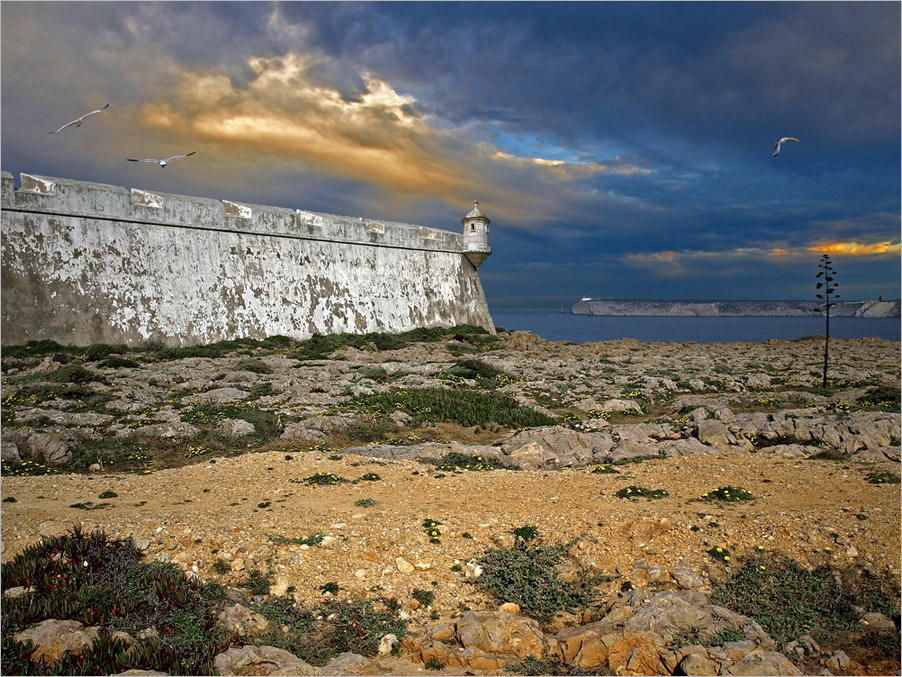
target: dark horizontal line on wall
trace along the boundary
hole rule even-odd
[[[3,207],[2,211],[35,214],[121,223],[164,227],[223,233],[232,233],[241,235],[321,242],[369,247],[378,247],[396,249],[442,253],[462,254],[460,250],[419,247],[388,243],[370,242],[365,242],[357,240],[343,240],[312,236],[230,229],[195,225],[179,224],[96,215],[88,215],[11,207]]]

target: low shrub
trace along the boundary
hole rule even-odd
[[[615,495],[620,498],[635,498],[658,499],[668,496],[668,492],[663,489],[648,489],[643,487],[631,485],[631,486],[618,490]]]
[[[450,452],[438,459],[419,459],[420,461],[428,464],[437,466],[438,470],[449,472],[454,472],[462,470],[479,471],[489,471],[499,469],[505,469],[506,467],[503,463],[496,459],[483,457],[481,454],[465,454],[458,452]]]
[[[390,632],[400,639],[406,634],[407,621],[398,617],[396,608],[385,600],[374,602],[363,600],[338,601],[332,599],[316,610],[297,605],[290,598],[281,597],[266,600],[254,606],[255,610],[270,619],[271,631],[256,638],[257,644],[273,646],[287,651],[314,666],[322,666],[332,658],[344,652],[352,652],[371,657],[376,655],[381,638]]]
[[[2,565],[2,586],[4,591],[15,586],[34,587],[34,594],[3,600],[2,629],[2,674],[30,674],[47,670],[30,662],[27,648],[11,639],[15,633],[49,618],[72,619],[88,625],[103,626],[99,641],[81,656],[67,655],[53,666],[53,674],[108,674],[133,669],[156,670],[172,674],[213,674],[212,657],[227,648],[237,638],[224,633],[216,624],[214,609],[226,596],[221,587],[186,579],[174,564],[144,561],[130,539],[111,539],[101,532],[86,534],[77,528],[70,533],[29,546],[18,555]],[[140,631],[152,626],[160,632],[159,640],[142,642],[131,652],[124,651],[124,643],[112,639],[110,632],[119,630],[137,636]]]
[[[732,502],[750,500],[754,498],[751,492],[741,487],[727,486],[704,493],[702,499],[709,501],[719,501]]]
[[[474,580],[474,584],[500,602],[512,602],[518,604],[523,612],[543,623],[548,622],[560,611],[575,611],[588,605],[592,599],[593,578],[583,573],[569,583],[560,580],[556,569],[564,560],[573,543],[550,546],[529,543],[519,538],[512,549],[492,549],[477,560],[484,573]]]
[[[269,540],[278,545],[289,545],[294,544],[311,546],[318,545],[324,540],[324,534],[320,533],[316,533],[312,535],[304,538],[289,538],[281,536],[269,536]]]
[[[866,474],[865,479],[868,483],[875,484],[898,484],[902,480],[899,476],[887,471],[877,471]]]
[[[808,569],[793,559],[776,554],[768,558],[750,559],[727,580],[717,585],[710,596],[711,602],[751,617],[780,645],[798,639],[801,635],[810,634],[815,638],[827,636],[832,632],[861,630],[858,616],[852,609],[856,605],[891,617],[899,613],[898,592],[892,576],[888,573],[881,575],[870,575],[853,567],[845,571],[836,571],[826,566]]]
[[[348,481],[338,475],[333,473],[325,473],[319,472],[303,478],[303,483],[310,485],[325,486],[329,486]],[[293,482],[298,482],[298,480],[289,480]]]

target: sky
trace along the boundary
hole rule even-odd
[[[900,196],[902,189],[900,2],[448,2],[249,2],[3,2],[0,12],[0,166],[18,179],[20,172],[258,204],[411,223],[458,232],[475,199],[490,219],[491,255],[479,270],[489,307],[568,307],[583,297],[660,300],[814,300],[817,267],[823,253],[832,256],[841,301],[900,298]],[[125,158],[161,158],[193,151],[197,154],[161,167]],[[46,133],[108,102],[110,108],[56,134]],[[784,136],[799,138],[773,157],[774,143]]]

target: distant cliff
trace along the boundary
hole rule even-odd
[[[754,316],[815,317],[823,315],[817,310],[818,304],[811,301],[713,301],[707,302],[673,301],[612,300],[583,298],[572,307],[572,314],[603,316],[666,316],[683,317]],[[861,301],[839,302],[831,311],[832,317],[900,318],[900,300],[890,301]]]

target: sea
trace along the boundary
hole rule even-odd
[[[825,334],[825,319],[815,317],[672,317],[650,316],[593,316],[572,314],[569,310],[489,308],[495,326],[509,330],[527,331],[549,341],[567,341],[577,343],[616,340],[630,338],[643,342],[668,342],[727,343],[740,341],[757,343],[775,339],[790,340],[808,336]],[[830,338],[857,338],[872,337],[896,341],[902,339],[902,321],[898,318],[838,318],[830,317]]]

